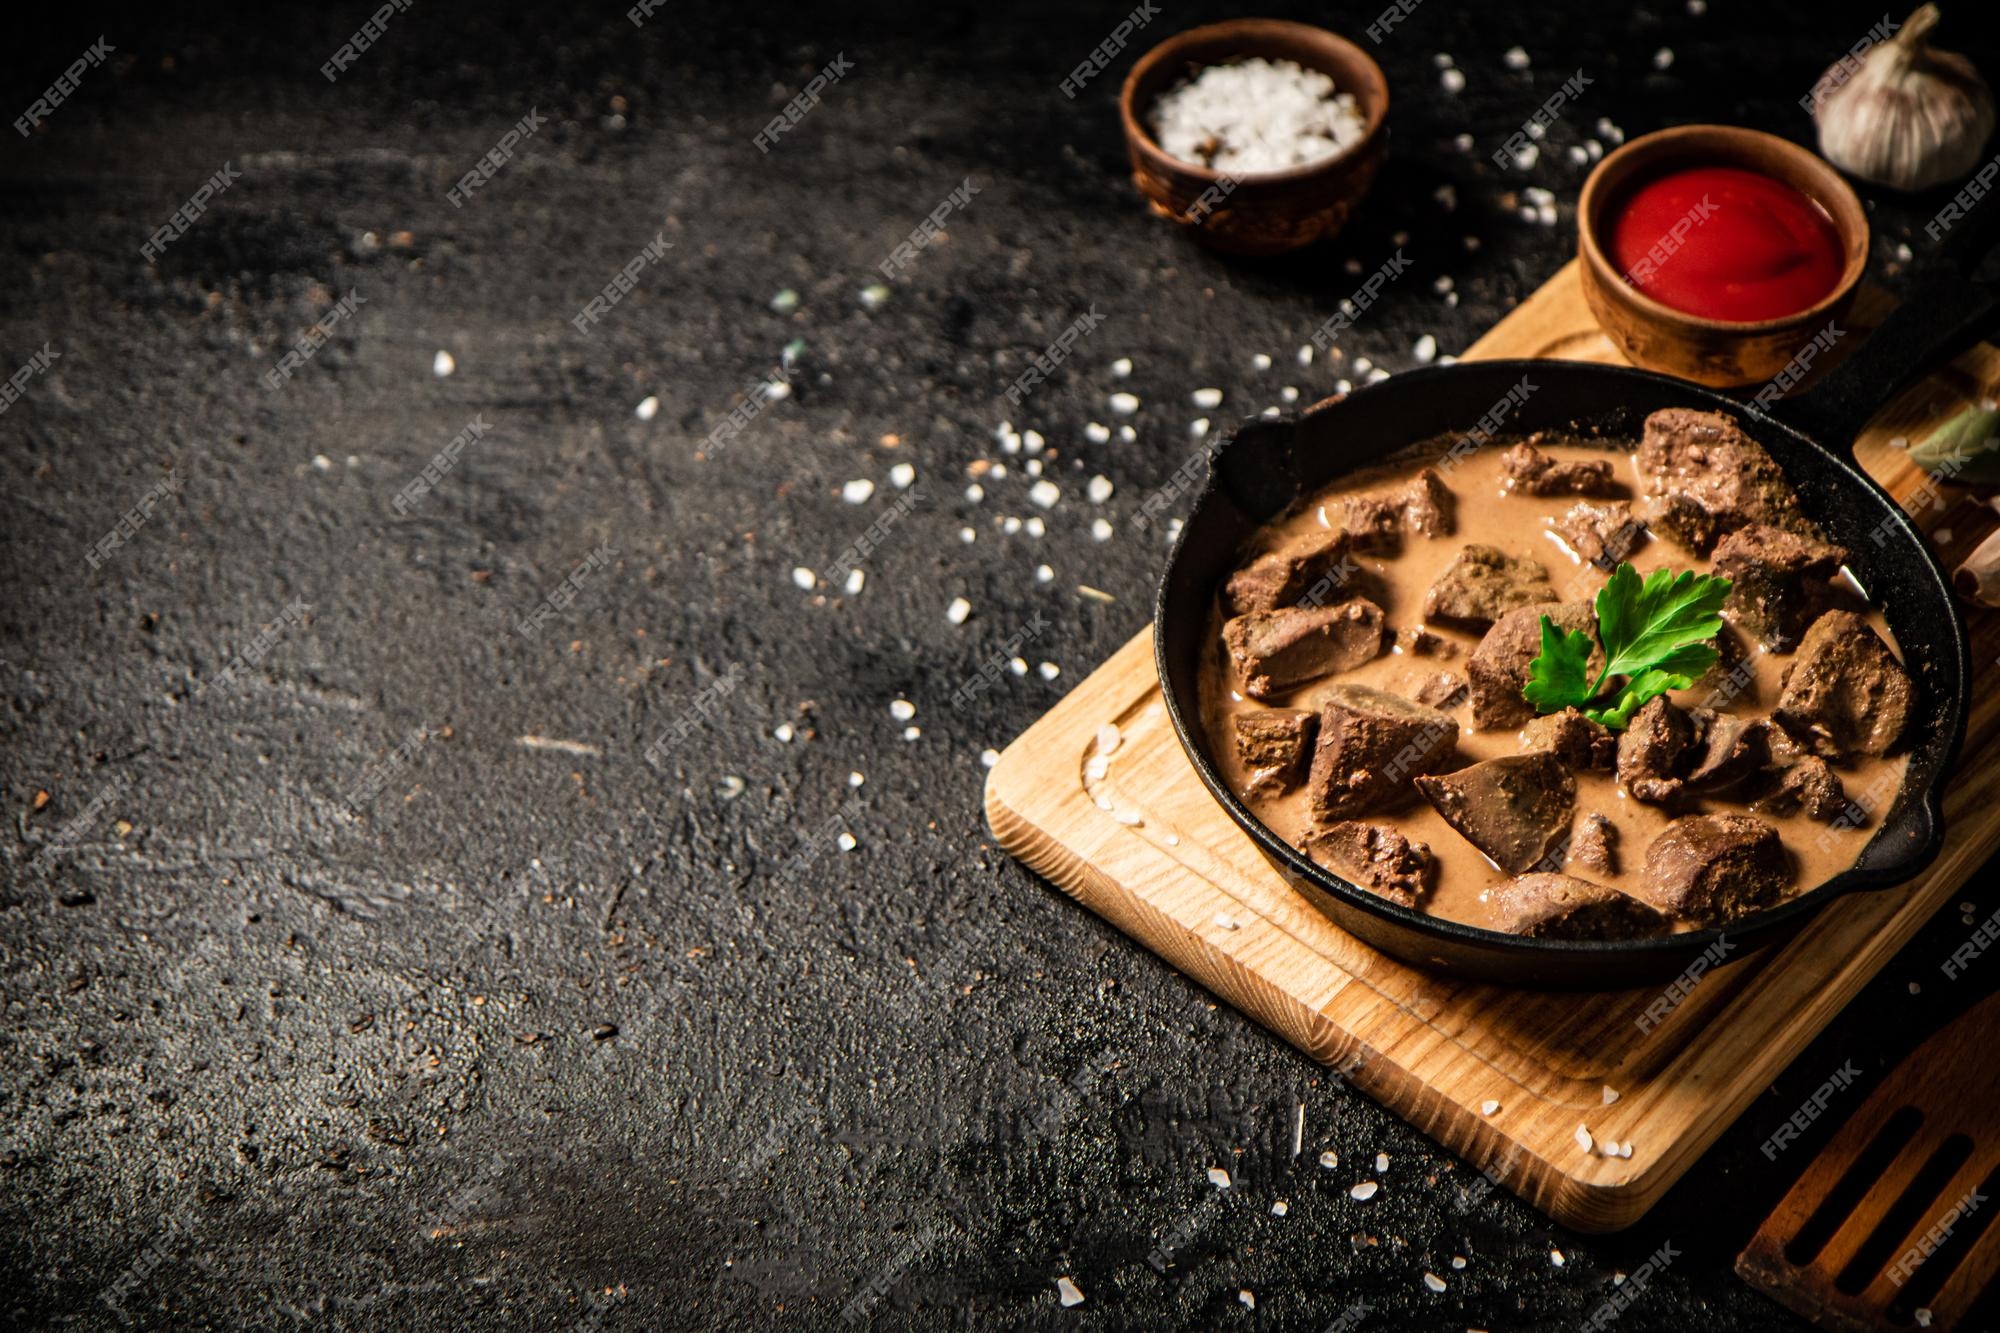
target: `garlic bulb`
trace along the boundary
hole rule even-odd
[[[1971,62],[1961,55],[1932,49],[1926,39],[1941,17],[1937,4],[1926,3],[1888,40],[1868,49],[1855,70],[1852,54],[1828,69],[1817,87],[1826,89],[1814,110],[1821,151],[1830,162],[1863,180],[1905,191],[1918,191],[1965,176],[1976,166],[1995,124],[1993,93]]]

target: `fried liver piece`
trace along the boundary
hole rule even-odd
[[[1691,763],[1693,749],[1699,737],[1689,715],[1661,694],[1648,701],[1634,714],[1618,742],[1616,770],[1620,781],[1635,799],[1654,804],[1667,804],[1679,796],[1684,787],[1683,775]]]
[[[1783,896],[1792,879],[1789,861],[1775,828],[1754,816],[1731,814],[1687,815],[1673,821],[1648,850],[1640,882],[1632,892],[1664,915],[1704,924],[1714,924],[1769,906]]]
[[[1700,737],[1699,747],[1692,767],[1684,777],[1687,788],[1712,792],[1723,791],[1736,786],[1763,770],[1770,763],[1769,724],[1766,719],[1696,708],[1691,715]]]
[[[1425,594],[1424,618],[1461,622],[1473,626],[1489,624],[1515,608],[1556,600],[1545,566],[1531,559],[1513,556],[1493,546],[1469,544]]]
[[[1573,770],[1611,770],[1615,765],[1619,741],[1617,734],[1588,718],[1575,708],[1566,708],[1558,712],[1534,718],[1522,729],[1523,749],[1550,751]]]
[[[1594,634],[1596,623],[1595,607],[1589,602],[1542,602],[1518,608],[1501,616],[1467,659],[1466,672],[1471,693],[1474,727],[1485,730],[1519,727],[1535,716],[1535,709],[1522,695],[1532,662],[1541,650],[1540,616],[1547,614],[1560,630]],[[1602,649],[1593,644],[1588,669],[1593,675],[1603,667]]]
[[[1569,861],[1593,872],[1609,876],[1618,874],[1617,850],[1619,835],[1617,826],[1601,813],[1591,812],[1584,815],[1572,836],[1569,849]]]
[[[1520,875],[1490,892],[1488,899],[1498,917],[1498,930],[1524,937],[1563,939],[1632,939],[1665,932],[1668,922],[1650,906],[1618,890],[1571,875],[1549,872]]]
[[[1581,461],[1559,461],[1535,448],[1532,444],[1521,442],[1501,454],[1501,464],[1510,489],[1536,496],[1565,495],[1606,496],[1615,493],[1612,464],[1608,459]]]
[[[1824,758],[1809,754],[1800,757],[1782,772],[1775,790],[1753,803],[1751,809],[1783,815],[1802,809],[1811,818],[1820,822],[1830,823],[1847,815],[1851,823],[1858,824],[1860,812],[1859,806],[1850,808],[1841,780]]]
[[[1436,861],[1428,845],[1410,839],[1394,829],[1360,821],[1342,821],[1306,839],[1302,848],[1314,862],[1355,884],[1407,908],[1415,908],[1428,893],[1435,878]]]
[[[1719,706],[1734,702],[1739,706],[1753,705],[1759,700],[1755,658],[1741,631],[1726,620],[1713,640],[1718,652],[1717,660],[1690,688],[1707,702]]]
[[[1365,598],[1354,598],[1335,606],[1309,609],[1287,606],[1271,611],[1251,612],[1228,621],[1223,625],[1222,638],[1251,698],[1263,699],[1324,676],[1356,667],[1377,657],[1383,652],[1385,617],[1380,607]]]
[[[1451,672],[1438,672],[1427,678],[1416,691],[1417,700],[1426,706],[1440,709],[1453,708],[1466,701],[1467,685],[1463,677]]]
[[[1457,757],[1458,724],[1448,715],[1387,692],[1359,685],[1334,685],[1326,691],[1309,778],[1311,810],[1320,823],[1367,813],[1405,795],[1413,778],[1449,766]]]
[[[1283,792],[1297,785],[1305,775],[1318,720],[1314,713],[1297,710],[1272,709],[1240,713],[1234,717],[1234,741],[1238,759],[1250,774],[1251,792],[1259,794]]]
[[[1410,627],[1396,631],[1396,644],[1405,654],[1443,658],[1456,657],[1459,647],[1451,640],[1424,627]]]
[[[1727,414],[1684,408],[1665,408],[1648,415],[1636,457],[1648,497],[1648,518],[1689,550],[1705,555],[1723,535],[1752,524],[1768,524],[1817,538],[1818,532],[1797,505],[1790,485],[1778,463]]]
[[[1886,644],[1858,614],[1839,610],[1826,612],[1808,628],[1784,680],[1784,688],[1772,716],[1815,753],[1836,763],[1862,755],[1880,756],[1892,750],[1905,733],[1914,704],[1915,686]]]
[[[1426,467],[1402,489],[1348,498],[1344,506],[1344,522],[1358,549],[1374,552],[1393,552],[1399,549],[1404,532],[1428,538],[1447,535],[1455,530],[1454,496],[1435,469]]]
[[[1725,615],[1746,628],[1774,651],[1788,651],[1800,641],[1806,629],[1830,604],[1834,592],[1830,582],[1851,556],[1843,547],[1768,524],[1751,524],[1723,536],[1713,550],[1713,572],[1731,578],[1733,586],[1724,607]]]
[[[1577,788],[1569,770],[1552,753],[1538,751],[1486,760],[1441,776],[1426,776],[1415,779],[1420,792],[1456,830],[1502,869],[1517,875],[1545,862],[1569,831]]]
[[[1580,501],[1552,523],[1554,529],[1580,558],[1608,571],[1630,556],[1649,535],[1646,523],[1635,515],[1631,504],[1620,500],[1598,503]]]
[[[1223,601],[1228,614],[1235,616],[1294,605],[1325,581],[1332,581],[1329,588],[1338,586],[1344,575],[1356,569],[1348,559],[1353,543],[1346,533],[1337,531],[1300,537],[1254,559],[1229,577],[1224,586]],[[1318,600],[1328,600],[1322,593]]]

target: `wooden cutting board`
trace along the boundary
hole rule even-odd
[[[1584,1231],[1612,1231],[1634,1223],[1917,930],[2000,846],[2000,670],[2000,613],[1972,613],[1975,698],[1963,758],[1947,793],[1948,842],[1935,866],[1911,886],[1835,900],[1788,945],[1715,970],[1646,1031],[1639,1023],[1660,988],[1593,995],[1523,992],[1425,974],[1369,949],[1314,911],[1210,798],[1183,754],[1166,717],[1153,665],[1150,629],[1134,638],[1006,749],[987,779],[986,816],[1002,847],[1154,952],[1318,1061],[1349,1067],[1348,1080],[1553,1218]],[[1904,394],[1870,426],[1858,451],[1863,464],[1916,514],[1949,562],[1961,558],[1997,524],[1994,513],[1962,487],[1931,488],[1891,439],[1919,439],[1967,402],[2000,392],[2000,353],[1984,345]],[[1469,349],[1466,357],[1541,357],[1608,362],[1621,360],[1588,316],[1573,262]],[[1124,737],[1103,778],[1085,776],[1098,726],[1113,721]],[[1888,307],[1883,294],[1864,291],[1852,318],[1865,329]],[[1584,1151],[1575,1136],[1582,1125],[1596,1141],[1631,1145],[1629,1158]]]

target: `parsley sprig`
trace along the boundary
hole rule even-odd
[[[1720,611],[1732,585],[1726,577],[1657,570],[1643,579],[1629,562],[1620,564],[1596,597],[1597,637],[1604,651],[1604,666],[1592,680],[1588,663],[1594,644],[1587,632],[1562,630],[1547,615],[1541,616],[1541,653],[1532,661],[1523,696],[1543,714],[1577,706],[1591,719],[1614,730],[1623,730],[1639,707],[1660,693],[1688,687],[1720,657],[1713,640],[1722,630]],[[1609,700],[1592,709],[1585,706],[1600,699],[1608,682],[1622,677],[1623,683]]]

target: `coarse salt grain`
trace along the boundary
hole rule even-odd
[[[1503,54],[1503,60],[1508,68],[1518,70],[1527,69],[1530,65],[1530,58],[1523,48],[1517,45],[1511,48]]]
[[[946,618],[953,625],[963,624],[970,615],[972,608],[970,602],[961,597],[953,600],[948,606],[946,612]]]
[[[1229,1174],[1225,1169],[1217,1167],[1208,1167],[1207,1172],[1207,1177],[1211,1184],[1220,1189],[1227,1189],[1231,1187],[1231,1179]]]
[[[1100,517],[1093,520],[1091,527],[1091,532],[1093,539],[1099,542],[1108,541],[1115,534],[1112,525],[1106,520]]]
[[[842,498],[847,504],[856,505],[864,503],[874,494],[875,483],[867,478],[847,481],[842,488]]]
[[[1002,531],[1009,535],[1018,534],[1021,530],[1022,524],[1020,519],[1015,516],[1007,516],[1001,520]]]
[[[1254,1293],[1249,1289],[1239,1289],[1237,1295],[1239,1302],[1247,1308],[1253,1310],[1257,1307]]]
[[[1501,1104],[1496,1100],[1488,1099],[1479,1104],[1482,1115],[1489,1117],[1497,1113]]]
[[[1332,1150],[1326,1150],[1321,1153],[1318,1159],[1319,1164],[1322,1168],[1331,1169],[1338,1165],[1338,1154]]]
[[[1254,368],[1260,371],[1271,369],[1272,359],[1268,354],[1258,353],[1253,355],[1252,362]]]
[[[1463,1256],[1453,1256],[1450,1261],[1450,1267],[1456,1270],[1462,1270],[1467,1267],[1468,1260]]]
[[[1119,426],[1118,437],[1122,442],[1131,443],[1136,441],[1137,435],[1135,428],[1128,424]]]
[[[1040,516],[1030,516],[1023,524],[1025,531],[1031,536],[1040,537],[1046,533],[1046,524]]]
[[[1009,664],[1010,670],[1018,676],[1025,676],[1029,669],[1028,663],[1020,657],[1010,658]]]
[[[1205,437],[1209,430],[1211,425],[1210,419],[1204,417],[1196,419],[1189,424],[1189,433],[1191,437],[1198,439]]]
[[[1435,360],[1437,353],[1437,342],[1433,335],[1425,334],[1418,339],[1413,349],[1413,355],[1419,364],[1428,364]]]
[[[1051,508],[1059,501],[1061,493],[1060,488],[1052,481],[1045,479],[1037,481],[1029,490],[1028,497],[1031,502],[1044,509]]]
[[[1443,70],[1440,76],[1440,85],[1449,93],[1457,93],[1463,90],[1466,84],[1466,78],[1462,71],[1454,67]]]
[[[1108,405],[1113,412],[1122,416],[1131,416],[1136,412],[1140,404],[1140,400],[1135,395],[1125,392],[1111,394],[1108,400]]]
[[[636,405],[635,412],[636,417],[643,421],[651,421],[656,415],[660,405],[657,396],[649,396]]]
[[[1602,1104],[1606,1106],[1612,1105],[1619,1100],[1620,1094],[1614,1089],[1607,1085],[1602,1087]]]
[[[1098,725],[1094,735],[1094,742],[1098,753],[1108,756],[1116,752],[1122,742],[1122,733],[1115,723],[1108,722]]]
[[[1072,1307],[1084,1302],[1085,1297],[1082,1292],[1068,1276],[1061,1276],[1056,1281],[1060,1304],[1064,1307]]]
[[[783,743],[789,743],[794,739],[795,730],[791,723],[780,723],[773,731],[773,737]]]
[[[976,482],[967,486],[964,493],[966,500],[972,503],[978,503],[984,500],[985,493],[982,485]]]
[[[1086,486],[1086,496],[1092,504],[1100,504],[1109,499],[1114,490],[1113,483],[1107,478],[1100,474],[1092,477]]]
[[[845,591],[850,595],[857,595],[862,591],[865,584],[865,571],[859,568],[855,568],[850,571],[845,581]]]
[[[1120,358],[1111,363],[1110,372],[1114,378],[1128,378],[1133,371],[1133,361],[1129,358]]]
[[[1087,439],[1094,443],[1106,443],[1112,438],[1110,428],[1100,423],[1092,421],[1085,426],[1085,434]]]
[[[1054,574],[1052,567],[1046,564],[1037,565],[1034,576],[1037,583],[1047,583],[1053,580]]]
[[[921,735],[921,729],[914,725],[903,728],[902,737],[905,741],[916,741]]]
[[[1206,409],[1212,409],[1218,407],[1223,399],[1223,392],[1218,388],[1201,388],[1194,391],[1191,395],[1191,400],[1197,408]]]
[[[1354,1185],[1349,1191],[1352,1198],[1358,1201],[1367,1201],[1375,1197],[1379,1189],[1378,1183],[1374,1181],[1364,1181]]]
[[[455,359],[450,352],[440,349],[435,354],[432,367],[434,376],[438,378],[444,378],[454,374],[456,366]]]
[[[913,484],[916,475],[914,466],[908,463],[897,463],[890,468],[889,475],[892,484],[899,489],[906,489]]]
[[[837,837],[837,844],[841,850],[845,852],[855,850],[858,845],[857,841],[851,833],[843,832]]]
[[[1024,450],[1030,455],[1039,454],[1045,448],[1045,439],[1039,431],[1031,429],[1023,434],[1022,438]]]
[[[959,536],[962,544],[973,544],[976,540],[976,531],[969,526],[960,528]]]
[[[1352,94],[1337,91],[1333,79],[1323,71],[1307,69],[1292,61],[1251,58],[1204,68],[1194,78],[1163,93],[1154,102],[1148,120],[1162,149],[1174,158],[1220,171],[1252,173],[1284,170],[1325,160],[1363,139],[1367,124]]]
[[[1102,754],[1090,756],[1085,762],[1083,770],[1085,778],[1094,781],[1103,779],[1109,772],[1109,760]]]
[[[1652,63],[1655,69],[1663,71],[1671,67],[1674,62],[1674,53],[1671,48],[1662,47],[1654,54]]]
[[[1378,1174],[1385,1174],[1389,1167],[1390,1159],[1386,1153],[1379,1153],[1376,1155],[1374,1167]]]
[[[1281,389],[1280,394],[1282,401],[1287,404],[1295,403],[1300,396],[1300,390],[1295,386],[1286,385]]]
[[[1430,1271],[1425,1271],[1422,1276],[1423,1284],[1434,1293],[1443,1293],[1446,1289],[1447,1285],[1443,1279]]]
[[[990,769],[998,763],[1001,756],[998,751],[986,747],[981,754],[981,761],[983,766]]]
[[[1270,1211],[1272,1215],[1282,1217],[1287,1215],[1289,1210],[1289,1206],[1287,1201],[1281,1199],[1273,1202]]]
[[[892,701],[889,706],[889,711],[893,719],[900,721],[907,721],[915,717],[916,709],[914,704],[904,699],[899,698]]]
[[[1045,681],[1054,681],[1060,673],[1060,667],[1053,662],[1043,661],[1038,665],[1037,671]]]
[[[792,568],[791,575],[794,584],[804,590],[810,590],[816,585],[816,575],[811,569],[801,566]]]
[[[1593,1150],[1594,1142],[1591,1134],[1586,1126],[1579,1125],[1574,1134],[1574,1138],[1580,1148],[1587,1153]]]
[[[1140,827],[1143,823],[1143,818],[1137,811],[1126,808],[1122,808],[1113,812],[1113,817],[1116,822],[1129,827]]]

